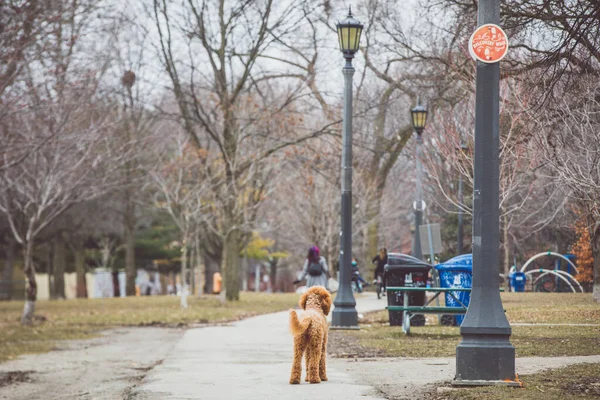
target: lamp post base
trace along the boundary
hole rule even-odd
[[[482,334],[468,335],[463,334],[463,339],[456,349],[456,375],[453,385],[461,385],[478,386],[495,385],[499,382],[516,382],[515,365],[515,349],[509,341],[509,335]]]
[[[360,330],[360,328],[358,325],[354,326],[337,326],[331,325],[329,328],[329,330]]]
[[[338,329],[357,330],[359,329],[358,322],[358,315],[357,311],[355,307],[355,302],[352,298],[352,301],[345,302],[341,301],[340,304],[336,304],[336,302],[334,302],[335,307],[332,313],[332,320],[330,329]],[[338,292],[338,298],[340,295]]]
[[[512,381],[479,381],[457,380],[451,381],[451,385],[455,387],[468,387],[487,386],[491,386],[514,387],[523,387],[523,383],[516,378]]]

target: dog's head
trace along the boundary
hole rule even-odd
[[[328,315],[332,304],[332,299],[330,293],[323,287],[319,286],[315,286],[307,290],[301,297],[299,303],[302,309],[306,309],[307,305],[311,305],[320,307],[325,315]]]

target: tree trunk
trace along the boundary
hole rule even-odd
[[[201,258],[201,252],[200,248],[199,239],[197,235],[195,235],[194,243],[196,258],[196,262],[195,264],[198,269],[199,267],[198,275],[198,279],[195,283],[197,289],[197,293],[199,297],[204,293],[204,289],[206,280],[203,282],[202,278],[203,272],[201,268],[202,263]]]
[[[277,280],[277,269],[279,261],[279,259],[273,259],[270,263],[270,278],[271,288],[273,293],[276,293],[278,288],[277,287],[276,278]]]
[[[196,284],[195,279],[195,268],[197,264],[196,261],[196,249],[192,241],[192,245],[190,247],[190,280],[190,294],[194,296]]]
[[[35,310],[35,304],[37,297],[37,284],[35,276],[35,269],[32,258],[33,254],[33,240],[30,240],[25,243],[24,250],[24,273],[27,280],[26,300],[25,302],[23,314],[21,320],[21,325],[32,325],[33,321],[33,317]]]
[[[187,240],[184,238],[182,247],[181,252],[182,250],[181,263],[181,281],[182,291],[184,287],[188,285],[187,274]]]
[[[65,285],[64,280],[66,257],[65,241],[63,233],[58,233],[53,242],[53,264],[54,286],[53,299],[65,299]]]
[[[113,297],[120,297],[121,295],[119,280],[119,271],[115,270],[112,271],[113,291]]]
[[[51,241],[48,245],[47,262],[48,285],[48,289],[49,297],[50,299],[54,298],[54,293],[53,262],[53,244]]]
[[[77,284],[76,295],[77,298],[88,298],[86,279],[85,258],[85,254],[82,240],[76,239],[74,242],[74,249],[75,268],[77,280]]]
[[[247,245],[246,248],[244,252],[243,262],[242,271],[242,290],[244,291],[248,291],[248,264],[247,249]]]
[[[3,268],[0,286],[0,300],[9,300],[12,298],[13,286],[13,280],[14,258],[15,258],[14,249],[15,244],[11,238],[7,238],[7,242],[5,246],[5,257],[4,268]]]
[[[135,259],[135,206],[132,197],[131,189],[128,188],[126,192],[126,203],[124,219],[124,231],[125,251],[126,253],[125,258],[126,280],[126,296],[135,296],[135,281],[137,273]]]
[[[224,272],[224,285],[226,293],[226,299],[230,301],[235,301],[239,300],[239,240],[238,242],[239,232],[234,230],[229,234],[225,240],[224,249],[224,256],[223,258],[225,271]]]
[[[378,254],[379,248],[379,212],[381,205],[381,197],[375,195],[373,199],[369,199],[367,218],[369,222],[367,228],[367,250],[365,266],[369,266],[368,268],[369,274],[372,274],[374,270],[374,266],[369,262]]]
[[[591,236],[592,246],[592,250],[594,261],[594,270],[593,293],[593,298],[596,302],[600,303],[600,222],[596,222]]]
[[[216,257],[213,257],[205,251],[203,254],[205,267],[205,282],[204,293],[211,294],[213,293],[213,276],[215,272],[220,272],[221,259],[217,259]]]
[[[372,275],[376,267],[370,263],[371,259],[378,254],[379,244],[379,235],[380,215],[381,199],[382,195],[376,191],[372,197],[368,199],[367,212],[368,225],[367,230],[367,250],[365,266],[367,275]]]
[[[182,243],[181,269],[180,273],[181,275],[180,303],[182,308],[187,308],[188,306],[187,300],[188,292],[188,283],[189,283],[188,279],[187,252],[188,254],[187,238],[185,234]]]

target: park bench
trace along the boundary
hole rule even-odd
[[[467,310],[467,306],[462,303],[453,292],[471,292],[471,288],[461,288],[419,287],[387,287],[385,291],[390,292],[403,291],[403,306],[387,306],[386,309],[390,311],[403,311],[402,326],[403,332],[408,335],[410,332],[410,320],[414,315],[421,314],[465,314]],[[433,292],[436,294],[426,302],[424,306],[409,306],[409,292]],[[453,299],[455,299],[460,306],[458,307],[432,306],[428,305],[438,298],[440,294],[448,292]]]

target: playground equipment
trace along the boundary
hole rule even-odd
[[[558,268],[551,270],[550,269],[538,268],[527,271],[527,269],[537,258],[550,256],[566,261],[570,267],[572,267],[576,274],[579,272],[576,266],[570,259],[563,255],[555,252],[548,251],[537,254],[532,257],[521,267],[520,272],[524,273],[528,279],[532,280],[532,284],[536,291],[553,291],[546,288],[547,276],[554,276],[557,282],[565,282],[572,292],[577,292],[576,287],[578,288],[580,292],[584,292],[583,288],[573,275]],[[515,267],[512,267],[511,272],[517,271]],[[540,275],[534,278],[534,274],[538,274]],[[575,286],[571,283],[574,282]]]
[[[578,274],[578,270],[575,264],[569,259],[563,255],[555,252],[548,251],[546,252],[540,253],[535,255],[528,260],[523,266],[520,271],[522,272],[526,272],[527,267],[535,260],[541,257],[548,256],[552,256],[565,260]]]

